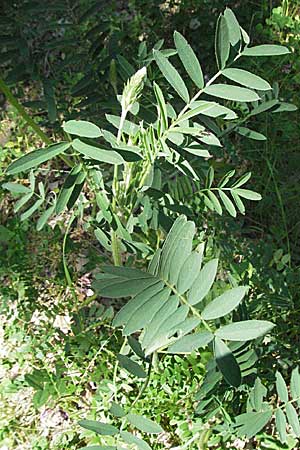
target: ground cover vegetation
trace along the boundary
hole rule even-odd
[[[0,157],[1,184],[0,267],[1,284],[0,449],[10,449],[220,449],[298,449],[300,434],[300,386],[298,338],[299,293],[298,118],[299,3],[295,0],[276,3],[191,0],[107,2],[84,0],[70,3],[55,0],[47,5],[25,1],[3,2],[1,18],[1,111]]]

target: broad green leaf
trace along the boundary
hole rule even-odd
[[[119,431],[115,426],[101,422],[93,420],[82,420],[78,422],[80,426],[84,428],[102,435],[108,435],[112,436],[118,433],[119,433]]]
[[[280,102],[276,99],[271,100],[267,101],[266,101],[253,108],[254,109],[250,112],[250,116],[254,116],[255,115],[260,114],[273,108],[274,109],[279,103]]]
[[[32,198],[34,194],[34,192],[33,191],[26,194],[23,196],[15,203],[14,208],[14,212],[16,213]]]
[[[101,295],[110,298],[118,298],[123,297],[134,296],[142,292],[147,288],[159,284],[158,280],[154,278],[137,278],[136,280],[132,280],[120,279],[119,278],[109,285],[105,286],[101,289],[101,284],[94,283],[95,287],[99,287]]]
[[[224,106],[217,103],[211,102],[206,102],[204,103],[209,103],[212,105],[209,109],[208,107],[201,112],[201,114],[214,118],[219,117],[221,117],[226,120],[232,120],[237,118],[238,117],[236,113],[232,110]],[[199,102],[195,102],[192,104],[200,103],[200,101]]]
[[[64,131],[70,134],[88,138],[97,138],[101,136],[102,134],[100,128],[96,125],[90,122],[82,120],[69,120],[61,127],[65,130]]]
[[[234,356],[226,344],[220,339],[217,336],[214,341],[214,353],[217,365],[220,371],[224,377],[227,383],[235,387],[239,386],[241,382],[241,375],[240,368]]]
[[[220,15],[218,19],[217,24],[215,36],[215,50],[218,67],[219,69],[223,69],[226,65],[229,56],[230,50],[229,32],[226,20],[224,16]]]
[[[236,217],[236,210],[232,202],[228,196],[226,195],[224,191],[220,190],[218,191],[221,199],[225,207],[228,212],[232,217]]]
[[[264,335],[272,330],[275,325],[269,321],[257,320],[245,320],[247,321],[235,322],[224,326],[218,329],[215,333],[219,338],[234,341],[246,341],[250,340],[255,339]]]
[[[253,394],[253,405],[256,411],[260,411],[262,408],[263,404],[263,400],[267,393],[267,390],[263,385],[260,379],[258,378],[256,378],[254,386],[254,388],[251,394]]]
[[[179,274],[177,285],[177,292],[180,294],[184,294],[193,284],[199,273],[201,266],[202,260],[202,256],[197,252],[192,252],[186,259],[182,268]]]
[[[231,194],[234,201],[237,207],[241,214],[245,215],[245,207],[242,201],[238,195],[235,191],[236,190],[231,190]]]
[[[183,100],[187,103],[189,102],[189,94],[185,84],[183,80],[177,71],[174,67],[168,60],[168,59],[163,56],[161,52],[154,50],[154,57],[157,64],[162,73],[166,79],[169,83]]]
[[[168,348],[167,352],[177,354],[186,354],[190,353],[194,350],[207,345],[213,340],[214,336],[213,334],[207,331],[202,331],[204,332],[195,333],[188,335],[184,336],[180,338],[173,344]]]
[[[193,316],[195,317],[189,317],[179,324],[178,327],[177,333],[179,337],[180,337],[184,336],[192,331],[200,324],[201,320],[200,318]]]
[[[256,101],[260,99],[256,92],[252,91],[249,89],[227,84],[214,84],[203,89],[205,90],[203,91],[209,95],[224,99],[229,100],[240,102],[251,102]]]
[[[281,401],[285,403],[288,402],[288,390],[285,381],[280,373],[281,372],[276,372],[276,387],[277,393]]]
[[[43,228],[50,218],[54,212],[55,210],[55,204],[54,204],[49,207],[49,208],[45,210],[38,220],[36,228],[38,232],[39,231]]]
[[[171,256],[176,250],[177,244],[184,232],[186,227],[187,221],[186,217],[181,215],[177,218],[169,232],[163,246],[160,261],[159,273],[162,278],[167,279],[169,272],[170,264],[172,260]]]
[[[140,342],[132,336],[128,336],[127,341],[134,353],[138,356],[143,359],[145,359],[145,355],[141,346]]]
[[[153,298],[156,294],[162,290],[164,286],[163,282],[157,282],[157,283],[146,288],[127,303],[123,307],[116,315],[113,321],[113,326],[116,327],[126,324],[130,319],[130,318],[134,316],[139,307],[146,303],[149,299]]]
[[[68,142],[62,142],[60,143],[51,145],[48,147],[35,150],[23,156],[17,160],[10,164],[7,170],[7,173],[12,174],[16,174],[23,171],[26,171],[43,163],[57,156],[67,150],[72,144]]]
[[[272,112],[272,113],[287,112],[292,112],[297,110],[299,108],[295,105],[290,103],[282,102],[280,102],[279,106],[275,108]]]
[[[253,201],[260,201],[262,197],[261,196],[260,194],[250,190],[238,188],[234,190],[239,196]]]
[[[271,420],[272,414],[272,409],[262,412],[252,412],[246,413],[239,415],[236,419],[236,426],[238,426],[238,432],[240,436],[246,436],[247,438],[251,438],[257,435],[267,424]]]
[[[241,32],[239,24],[235,15],[231,9],[227,7],[224,12],[224,16],[226,21],[229,33],[229,40],[232,46],[235,47],[240,43],[241,37]]]
[[[81,173],[82,168],[82,164],[80,164],[73,167],[73,168],[67,177],[59,193],[56,205],[56,213],[59,214],[66,208],[69,201],[71,197],[73,191],[76,184],[82,180],[82,174],[85,175],[82,171]]]
[[[223,69],[222,74],[227,78],[235,82],[247,87],[258,90],[270,90],[272,89],[269,83],[260,77],[249,72],[245,70],[236,68],[231,68],[227,69]]]
[[[226,186],[230,180],[235,174],[235,170],[231,170],[225,174],[221,180],[219,184],[219,187],[222,188]]]
[[[7,190],[13,193],[20,194],[26,194],[31,192],[31,189],[21,184],[11,182],[7,182],[7,183],[2,184],[2,188]]]
[[[207,158],[211,157],[211,154],[207,151],[209,150],[199,148],[199,146],[194,146],[196,147],[191,146],[189,147],[184,147],[184,150],[191,154],[192,154],[199,157]]]
[[[95,235],[97,239],[100,243],[106,250],[111,251],[111,244],[107,236],[100,228],[96,228],[94,232]]]
[[[297,437],[300,437],[300,427],[298,415],[296,410],[292,404],[290,402],[286,404],[286,413],[288,421],[294,432]]]
[[[245,48],[242,54],[244,56],[269,56],[284,55],[290,53],[289,49],[286,46],[268,44],[264,44],[262,45],[258,45],[253,47],[249,47]]]
[[[220,141],[212,132],[206,131],[198,137],[200,141],[208,145],[222,147],[222,145]]]
[[[191,109],[179,117],[178,118],[175,122],[178,123],[185,121],[200,114],[204,114],[211,110],[215,107],[218,106],[217,103],[211,102],[202,101],[198,101],[193,103],[192,102]]]
[[[239,187],[245,184],[246,184],[246,182],[250,179],[252,174],[250,173],[252,172],[247,172],[249,173],[246,173],[239,178],[232,186],[234,188]]]
[[[181,325],[185,321],[189,311],[188,305],[182,305],[168,318],[164,321],[161,328],[162,328],[157,335],[153,341],[146,350],[146,355],[149,355],[155,351],[171,343],[170,338],[176,333],[180,333],[180,329]]]
[[[275,413],[275,416],[276,428],[279,434],[280,440],[282,443],[286,443],[287,441],[287,433],[286,429],[287,423],[286,417],[282,409],[278,408]]]
[[[214,300],[205,307],[201,315],[206,320],[210,320],[225,316],[232,311],[237,307],[244,297],[247,291],[247,287],[241,287],[234,288],[227,291],[223,294],[214,299]]]
[[[168,331],[164,325],[166,323],[169,325],[168,319],[174,314],[177,309],[179,305],[179,300],[177,296],[173,296],[159,308],[149,324],[145,327],[145,333],[143,336],[141,344],[143,348],[147,350],[155,339],[157,335]]]
[[[209,198],[212,203],[215,210],[219,215],[222,215],[222,208],[220,203],[217,197],[214,193],[213,191],[207,191],[207,194]]]
[[[117,403],[113,401],[110,409],[110,413],[116,417],[120,418],[125,416],[126,414],[126,413],[122,407]]]
[[[246,45],[249,45],[250,41],[250,38],[247,32],[241,27],[240,27],[243,40]]]
[[[200,90],[204,87],[204,80],[202,70],[199,62],[193,50],[187,41],[179,32],[175,31],[174,34],[174,40],[178,55],[185,69],[192,80]]]
[[[39,207],[43,204],[44,200],[45,199],[39,199],[27,210],[23,213],[21,214],[20,219],[21,221],[25,221],[26,220],[39,209]]]
[[[216,276],[218,264],[218,259],[213,259],[204,265],[192,286],[188,294],[187,298],[189,305],[194,305],[198,303],[203,300],[210,290],[212,286]]]
[[[300,398],[300,376],[298,367],[297,367],[293,369],[291,377],[290,388],[291,395],[293,400]]]
[[[147,375],[143,368],[137,363],[125,355],[119,354],[118,357],[117,357],[121,367],[122,367],[130,373],[135,376],[139,378],[146,378]]]
[[[159,266],[161,254],[161,249],[157,249],[151,261],[150,262],[148,269],[148,272],[152,274],[153,275],[157,275],[157,273]]]
[[[264,135],[258,132],[257,132],[245,127],[239,127],[237,128],[236,129],[237,133],[245,137],[255,140],[263,141],[267,139]]]
[[[126,134],[131,136],[136,134],[139,130],[139,129],[138,125],[134,124],[134,123],[127,120],[125,120],[122,128],[122,132]],[[120,123],[121,118],[118,116],[107,114],[105,116],[108,122],[112,124],[116,129],[119,129]]]
[[[76,138],[72,143],[72,147],[77,151],[87,157],[93,159],[97,161],[118,165],[124,163],[124,158],[116,152],[112,150],[107,150],[90,145],[83,142]]]
[[[163,93],[159,86],[154,82],[153,87],[154,87],[154,91],[158,105],[158,109],[161,122],[161,135],[168,127],[168,118],[167,109]]]
[[[135,427],[139,430],[150,434],[158,434],[164,431],[161,426],[157,424],[157,423],[149,419],[139,415],[133,414],[128,414],[127,417],[128,421]]]
[[[151,447],[143,440],[142,439],[135,436],[133,434],[126,431],[121,431],[120,435],[123,440],[127,443],[130,444],[134,444],[138,450],[151,450]]]
[[[125,326],[123,332],[124,335],[129,335],[145,327],[155,316],[160,307],[163,307],[166,302],[167,304],[171,292],[169,288],[165,288],[145,303],[137,308],[134,315],[128,321]]]
[[[183,229],[179,239],[170,255],[169,266],[169,270],[167,279],[170,284],[176,285],[178,280],[179,275],[182,268],[186,259],[192,251],[193,242],[193,238],[195,234],[195,224],[191,221],[187,221]]]
[[[104,265],[102,268],[103,272],[118,276],[119,277],[127,279],[134,279],[132,280],[147,278],[153,279],[152,275],[139,269],[129,267],[117,266],[108,265]]]
[[[207,173],[206,178],[206,186],[207,188],[211,188],[211,187],[213,183],[215,174],[214,175],[214,170],[213,166],[210,166]]]

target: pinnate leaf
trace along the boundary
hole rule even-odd
[[[128,421],[135,427],[139,430],[150,434],[157,434],[163,432],[163,430],[161,426],[155,422],[149,419],[139,415],[129,413],[127,416]]]
[[[198,88],[201,89],[204,87],[204,80],[202,70],[199,62],[193,50],[187,41],[179,32],[175,31],[174,36],[174,40],[178,55],[185,69],[194,83],[195,83]]]
[[[240,368],[234,356],[228,346],[220,339],[216,336],[214,343],[214,351],[216,362],[218,367],[228,384],[237,387],[241,384],[241,375]]]
[[[278,395],[281,401],[285,403],[288,401],[288,392],[286,384],[280,372],[276,372],[276,387]]]
[[[245,296],[248,287],[240,287],[234,288],[227,291],[223,294],[214,299],[214,300],[205,307],[202,313],[202,317],[206,320],[210,320],[225,316],[236,308]]]
[[[115,426],[101,422],[93,420],[81,420],[80,422],[79,420],[79,425],[84,428],[102,435],[108,435],[112,436],[118,433],[120,431]]]
[[[245,320],[247,321],[236,322],[222,327],[218,329],[215,333],[219,338],[234,341],[246,341],[258,338],[269,332],[274,328],[274,324],[268,321],[258,320]]]
[[[169,83],[183,100],[187,103],[189,102],[189,94],[185,84],[178,72],[174,67],[162,53],[157,50],[154,50],[154,57],[157,64],[162,73],[166,79]]]
[[[119,354],[118,356],[118,360],[120,364],[120,366],[127,370],[130,373],[135,376],[139,378],[146,378],[147,374],[146,373],[141,366],[130,358],[125,355]]]
[[[72,144],[68,142],[63,142],[51,145],[48,147],[35,150],[23,156],[15,161],[8,166],[7,173],[12,174],[16,174],[20,172],[25,171],[40,165],[45,162],[61,154],[68,149]]]
[[[243,52],[243,56],[271,56],[284,55],[290,53],[289,49],[287,47],[279,45],[264,44],[262,45],[258,45],[253,47],[249,47],[245,48]]]
[[[97,138],[101,136],[102,134],[100,128],[96,125],[88,121],[80,120],[68,120],[63,126],[64,131],[70,134],[89,138]]]
[[[235,82],[252,89],[263,90],[271,90],[271,87],[269,83],[260,77],[245,70],[236,68],[222,69],[222,74],[227,78]]]
[[[98,147],[87,144],[79,139],[75,139],[72,143],[73,148],[77,151],[85,156],[94,160],[111,164],[115,164],[118,165],[123,163],[124,161],[121,155],[116,152],[117,151],[103,149]]]
[[[256,92],[249,90],[251,89],[236,86],[227,84],[214,84],[203,89],[205,90],[203,91],[209,95],[224,99],[229,100],[240,102],[251,102],[259,100],[260,98]]]

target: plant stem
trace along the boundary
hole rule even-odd
[[[114,392],[112,396],[112,399],[116,398],[117,390],[117,374],[119,365],[119,361],[117,358],[115,365],[113,374],[113,378]],[[125,347],[127,342],[127,338],[125,337],[123,341],[122,345],[119,352],[121,354]]]
[[[151,360],[150,360],[148,369],[147,376],[137,395],[135,399],[131,405],[127,414],[132,410],[134,406],[138,401],[141,397],[148,386],[148,385],[150,381],[151,374],[153,363],[152,365],[153,357],[153,353],[151,356]]]
[[[115,266],[121,266],[122,264],[121,251],[119,238],[116,232],[111,228],[111,241],[113,260]],[[114,172],[112,186],[113,197],[112,202],[112,208],[114,213],[116,213],[117,196],[118,190],[118,165],[114,165]],[[122,135],[122,131],[127,113],[127,110],[122,110],[118,132],[117,138],[117,142],[119,145]]]
[[[20,104],[16,97],[14,96],[9,88],[6,84],[3,79],[0,78],[0,89],[4,94],[9,102],[17,111],[20,115],[27,123],[46,144],[49,145],[52,143],[50,139],[35,122],[29,115],[26,111],[24,107]]]
[[[194,315],[200,319],[204,326],[208,331],[212,333],[213,331],[209,325],[203,318],[196,308],[191,305],[190,304],[184,296],[180,294],[179,293],[173,285],[169,284],[167,280],[163,279],[162,280],[172,291],[181,301],[184,305],[188,306],[191,311],[193,314]]]
[[[28,126],[30,126],[46,145],[51,145],[52,143],[51,139],[47,136],[39,126],[30,116],[22,105],[18,100],[13,94],[5,82],[1,77],[0,80],[0,89],[3,93],[9,102],[17,111],[22,118],[26,121]],[[69,158],[63,155],[58,156],[70,167],[74,166],[73,165]]]
[[[112,229],[111,232],[111,243],[113,259],[113,262],[115,266],[121,266],[122,264],[122,258],[120,244],[119,238],[116,232]]]
[[[73,212],[67,225],[63,241],[62,252],[63,265],[65,276],[68,286],[70,289],[77,308],[78,308],[78,300],[74,286],[68,267],[65,253],[67,236],[68,236],[71,226],[76,217],[76,216],[75,212]]]

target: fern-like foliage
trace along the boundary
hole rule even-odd
[[[229,289],[203,307],[203,301],[211,289],[217,273],[218,259],[213,259],[202,266],[202,252],[199,248],[193,249],[193,241],[195,233],[195,224],[181,215],[174,223],[161,249],[157,251],[151,261],[147,271],[125,267],[105,266],[102,273],[97,275],[93,286],[101,295],[111,298],[132,297],[116,315],[113,324],[116,327],[122,326],[125,337],[141,331],[140,342],[146,356],[158,351],[185,354],[213,343],[215,359],[219,369],[229,383],[238,386],[241,380],[240,368],[234,356],[225,341],[246,341],[258,338],[272,329],[273,324],[266,321],[250,320],[219,326],[219,319],[229,314],[240,304],[247,292],[247,287],[243,286]]]

